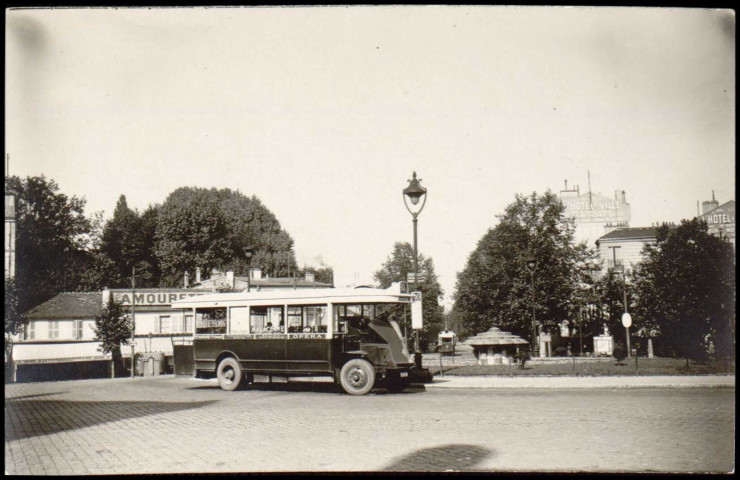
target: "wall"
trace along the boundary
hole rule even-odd
[[[613,259],[612,247],[621,247],[621,257],[623,265],[629,270],[633,269],[635,265],[639,263],[643,260],[642,249],[647,244],[655,241],[652,239],[636,239],[630,240],[626,239],[624,240],[603,240],[599,242],[598,252],[602,267],[602,273],[607,273],[609,266],[609,261]]]

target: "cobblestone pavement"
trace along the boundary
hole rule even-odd
[[[222,392],[213,381],[166,376],[151,378],[76,381],[7,385],[5,391],[5,472],[11,474],[108,474],[209,472],[340,471],[457,471],[728,472],[734,469],[734,388],[548,389],[428,389],[418,386],[394,395],[379,389],[369,396],[355,397],[339,393],[330,383],[259,385],[239,392]]]

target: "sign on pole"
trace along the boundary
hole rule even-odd
[[[412,292],[414,298],[411,305],[412,329],[421,329],[423,326],[422,298],[421,292]]]
[[[625,312],[622,317],[622,323],[625,328],[629,328],[630,327],[632,323],[631,316],[629,313]]]

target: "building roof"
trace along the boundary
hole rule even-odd
[[[734,206],[735,202],[735,200],[731,200],[727,202],[714,208],[700,215],[699,216],[699,217],[703,217],[707,215],[709,215],[713,212],[720,209],[724,209],[726,207]]]
[[[297,288],[329,288],[333,285],[320,282],[312,282],[308,281],[303,278],[277,277],[273,278],[250,279],[249,284],[252,288],[261,287],[261,288],[276,287],[288,288],[294,286]],[[226,276],[220,276],[207,279],[202,281],[198,284],[193,285],[192,289],[214,289],[218,287],[228,286],[228,281]],[[247,289],[247,277],[234,276],[234,289],[239,291]]]
[[[656,238],[657,232],[657,227],[651,227],[638,227],[620,228],[613,231],[600,237],[597,241],[598,242],[605,240],[627,240],[648,239],[652,239]]]
[[[528,344],[529,342],[512,333],[503,331],[496,327],[493,327],[485,332],[481,332],[474,336],[469,338],[463,343],[467,345],[491,346],[496,345],[507,345]]]
[[[99,292],[67,292],[61,293],[47,301],[31,309],[26,313],[26,317],[30,319],[79,319],[92,318],[99,313],[102,307],[102,294]]]

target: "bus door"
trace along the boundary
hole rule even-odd
[[[286,351],[286,342],[284,306],[252,306],[249,313],[250,333],[250,341],[242,342],[244,353],[237,353],[244,369],[254,371],[281,371],[285,369]]]
[[[295,306],[287,305],[287,333],[288,337],[286,345],[286,370],[293,372],[332,372],[330,358],[331,340],[326,338],[329,318],[326,305],[305,305]]]

